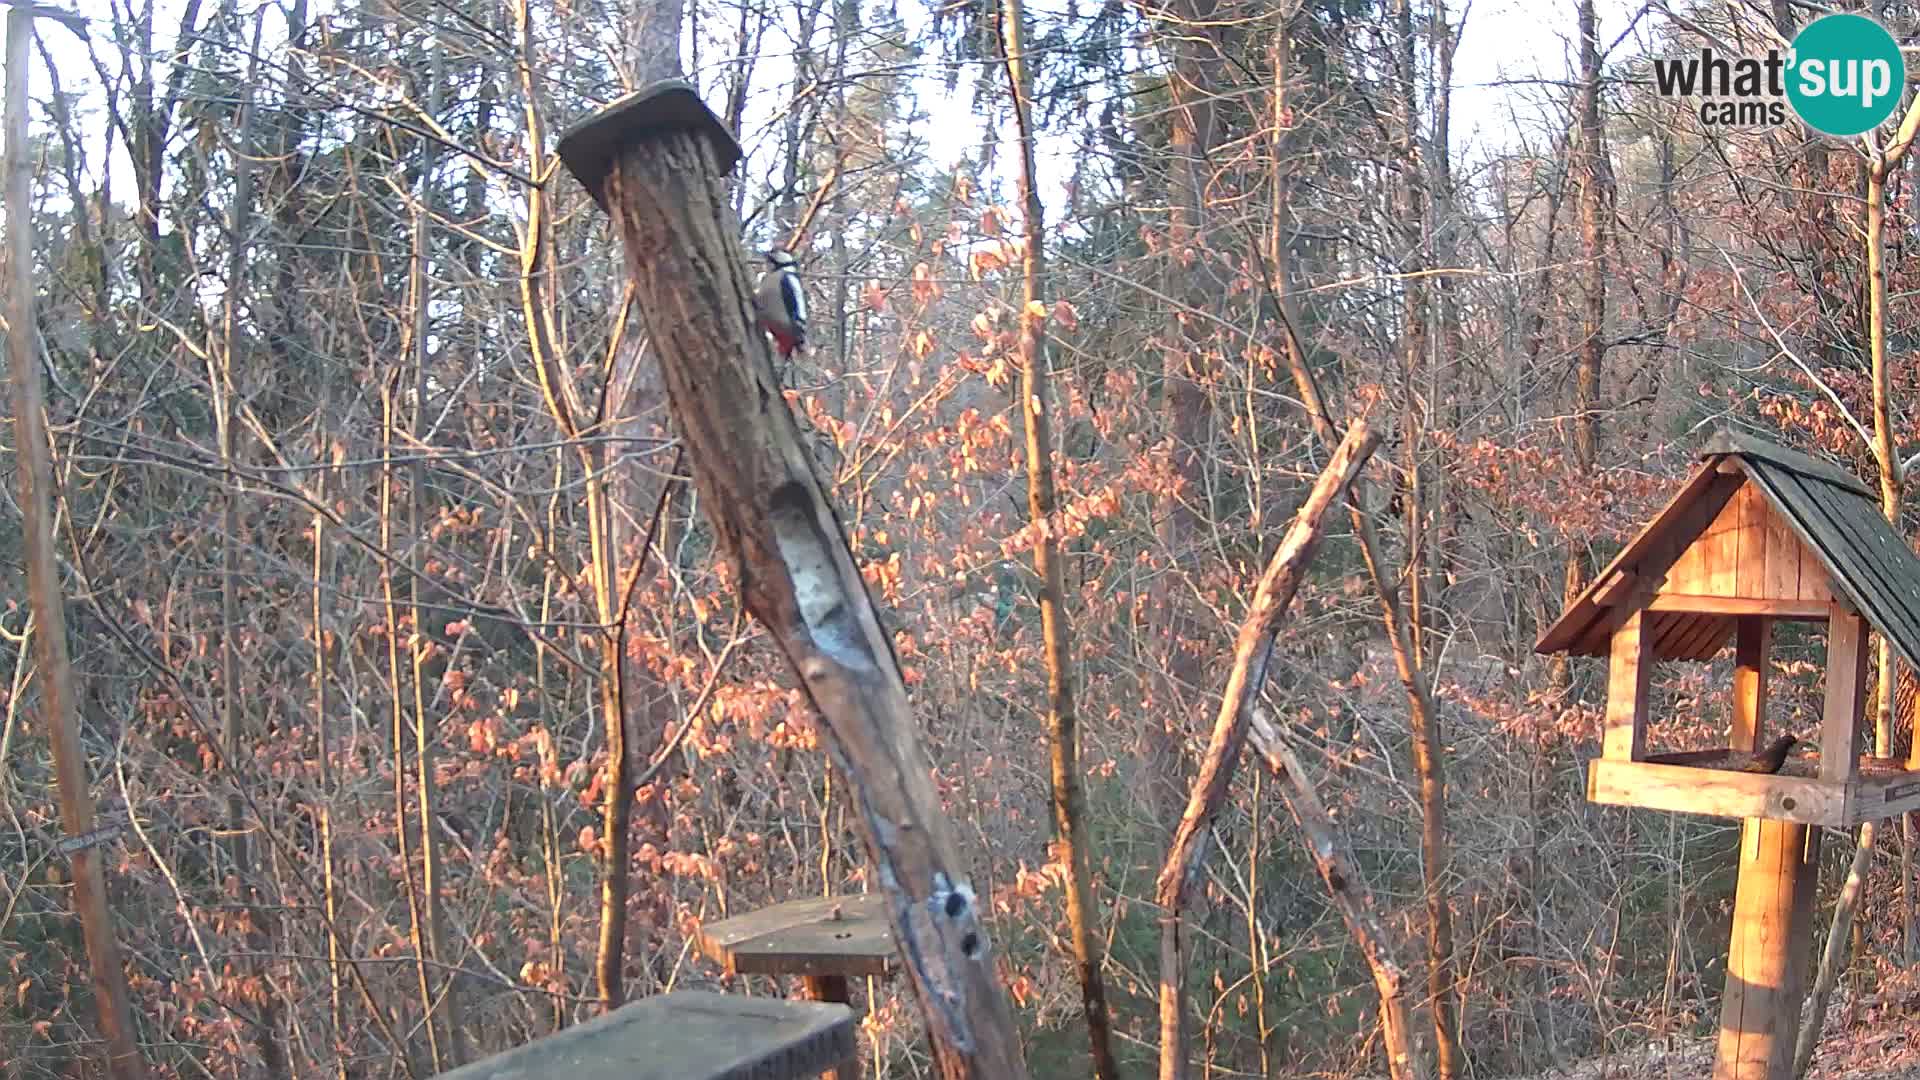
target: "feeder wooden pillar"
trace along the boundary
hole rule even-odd
[[[1714,1080],[1792,1080],[1793,1055],[1805,989],[1820,839],[1817,826],[1751,817],[1743,822],[1739,868]],[[1731,741],[1733,749],[1753,750],[1758,746],[1765,717],[1771,619],[1745,616],[1738,624]],[[1866,652],[1860,617],[1837,608],[1829,620],[1829,655],[1822,736],[1836,725],[1850,737],[1858,718]],[[1854,759],[1850,749],[1830,756],[1822,746],[1822,779],[1844,779]],[[1825,775],[1831,764],[1842,776]]]
[[[1749,819],[1743,822],[1740,863],[1714,1080],[1792,1080],[1792,1065],[1809,953],[1820,835],[1817,827],[1768,819]]]

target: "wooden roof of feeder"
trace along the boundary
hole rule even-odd
[[[1722,432],[1701,451],[1702,464],[1664,509],[1622,550],[1539,639],[1536,652],[1607,656],[1612,632],[1636,607],[1648,610],[1656,659],[1707,660],[1724,648],[1741,614],[1825,620],[1835,599],[1855,609],[1913,666],[1920,669],[1920,558],[1882,516],[1874,490],[1839,467],[1743,433]]]

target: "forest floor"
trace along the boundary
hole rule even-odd
[[[1920,1080],[1920,1016],[1905,996],[1869,998],[1855,1004],[1840,990],[1830,1008],[1824,1038],[1816,1053],[1806,1080]],[[1703,1080],[1712,1074],[1716,1042],[1710,1038],[1681,1040],[1584,1060],[1538,1074],[1525,1080]]]

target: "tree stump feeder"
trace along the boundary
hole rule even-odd
[[[1025,1080],[1021,1045],[966,859],[936,788],[897,658],[776,375],[771,348],[757,326],[738,220],[724,178],[741,156],[738,143],[685,82],[673,81],[650,86],[601,109],[565,133],[557,146],[562,161],[608,213],[621,240],[634,304],[663,375],[672,416],[708,520],[745,608],[767,629],[825,727],[825,745],[850,785],[875,883],[901,962],[922,1007],[938,1075],[948,1080]]]
[[[890,977],[898,971],[896,947],[880,896],[868,894],[787,902],[704,926],[697,939],[698,948],[732,975],[801,976],[808,999],[850,1005],[850,977]],[[857,1063],[850,1059],[828,1076],[843,1080],[857,1080]]]
[[[1675,497],[1582,592],[1536,644],[1537,652],[1611,657],[1602,755],[1588,764],[1588,799],[1597,803],[1743,819],[1741,853],[1715,1080],[1790,1080],[1810,943],[1820,826],[1848,827],[1920,809],[1920,769],[1855,751],[1863,717],[1869,628],[1881,635],[1908,665],[1920,665],[1920,560],[1880,513],[1875,492],[1855,477],[1830,464],[1743,434],[1723,433],[1707,444],[1701,465]],[[1790,767],[1774,774],[1715,767],[1748,760],[1765,739],[1768,665],[1774,624],[1779,621],[1826,622],[1828,656],[1816,769]],[[1728,749],[1656,754],[1648,746],[1650,673],[1657,660],[1710,660],[1732,640],[1736,662]]]
[[[795,1080],[855,1059],[854,1014],[842,1005],[698,992],[677,992],[638,1000],[595,1018],[486,1059],[441,1074],[441,1080],[530,1080],[555,1076],[567,1080]]]

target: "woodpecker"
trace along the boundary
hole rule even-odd
[[[772,337],[783,359],[789,359],[795,352],[805,349],[807,309],[803,289],[795,268],[795,257],[784,249],[774,249],[765,254],[770,265],[755,290],[755,304],[759,327]]]
[[[1746,763],[1740,767],[1739,771],[1762,774],[1777,774],[1783,766],[1790,752],[1799,741],[1792,734],[1780,734],[1765,749],[1756,754]]]

